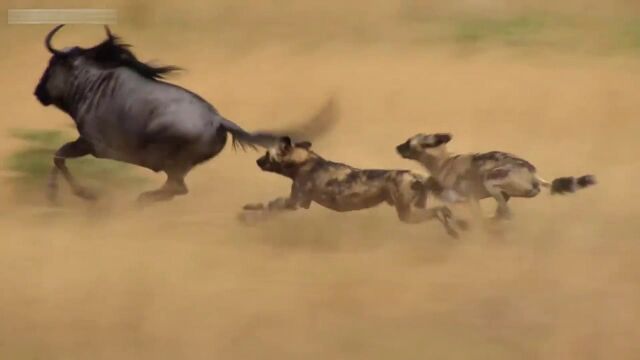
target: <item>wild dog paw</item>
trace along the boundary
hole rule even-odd
[[[241,223],[245,225],[254,225],[266,220],[269,216],[266,212],[253,210],[247,210],[240,212],[237,216],[237,220]]]
[[[246,211],[241,211],[237,216],[237,220],[242,223],[245,224],[250,224],[254,222],[255,215],[254,217],[250,212]]]
[[[452,221],[455,223],[452,211],[447,207],[442,207],[438,209],[438,216],[443,224],[445,228],[448,235],[454,238],[459,238],[459,234],[456,230],[452,225]]]
[[[493,218],[493,220],[497,221],[506,220],[511,220],[513,216],[512,215],[511,211],[508,209],[499,208],[496,212]]]
[[[459,237],[459,233],[453,227],[449,226],[445,226],[445,227],[447,234],[455,239],[458,239]]]
[[[468,221],[460,219],[455,219],[455,223],[458,228],[464,231],[465,231],[469,230],[470,226]]]
[[[254,211],[260,210],[264,210],[265,207],[264,204],[260,203],[254,203],[250,204],[247,204],[243,206],[243,210]]]
[[[441,207],[439,210],[439,214],[442,218],[442,219],[447,221],[453,218],[453,214],[451,210],[447,207]]]

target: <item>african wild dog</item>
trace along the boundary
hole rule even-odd
[[[544,180],[537,175],[535,166],[525,160],[508,153],[496,151],[481,153],[456,155],[448,152],[445,145],[451,140],[452,136],[446,133],[418,134],[396,147],[397,152],[404,158],[418,161],[429,171],[432,178],[439,183],[444,190],[438,196],[448,202],[460,202],[471,201],[477,208],[479,199],[493,197],[497,202],[496,218],[510,218],[510,211],[507,204],[510,197],[523,197],[528,198],[535,197],[540,191],[540,186],[550,188],[551,194],[560,194],[571,193],[595,184],[596,180],[593,175],[586,175],[578,177],[561,177],[549,182]]]
[[[430,188],[427,178],[406,170],[362,170],[347,165],[326,160],[310,149],[311,142],[292,143],[291,138],[283,137],[278,145],[269,149],[266,154],[257,160],[257,164],[263,171],[272,172],[288,177],[293,180],[290,196],[276,199],[266,204],[251,204],[244,207],[243,219],[248,220],[256,211],[264,216],[298,208],[308,209],[313,201],[334,211],[345,212],[370,208],[385,202],[395,207],[400,220],[406,223],[417,223],[435,218],[442,222],[450,236],[458,236],[454,226],[464,229],[464,221],[450,222],[453,218],[450,210],[445,206],[426,209],[427,196]]]

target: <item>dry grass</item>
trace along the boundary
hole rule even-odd
[[[634,58],[623,56],[597,57],[574,53],[520,52],[491,47],[472,56],[446,48],[427,48],[389,43],[372,47],[332,42],[306,52],[293,52],[290,46],[274,43],[239,53],[228,47],[210,46],[205,27],[162,39],[151,25],[141,29],[125,24],[117,31],[135,45],[143,58],[155,58],[187,67],[189,71],[173,80],[209,98],[223,113],[249,129],[279,128],[311,113],[330,92],[337,91],[342,105],[342,120],[333,134],[314,143],[315,149],[327,157],[360,166],[420,169],[394,155],[393,147],[415,132],[452,131],[454,151],[509,150],[532,160],[546,177],[594,172],[600,179],[599,186],[574,196],[514,201],[515,222],[493,232],[473,231],[460,241],[453,243],[436,223],[409,226],[398,223],[391,208],[341,215],[316,207],[249,229],[235,222],[236,211],[244,204],[287,193],[288,181],[259,171],[253,162],[260,154],[226,152],[190,174],[190,196],[138,212],[129,203],[136,194],[128,191],[91,207],[67,196],[64,211],[18,205],[19,195],[4,186],[0,194],[0,357],[10,359],[426,359],[631,359],[639,357],[640,287],[638,204],[640,168],[636,135],[640,132],[640,68]],[[48,27],[4,27],[0,37],[9,40],[9,56],[0,57],[3,107],[0,132],[16,127],[45,128],[68,125],[69,119],[53,109],[39,107],[31,93],[47,61],[41,41]],[[75,26],[61,32],[56,44],[90,44],[101,36],[101,29]],[[3,136],[0,157],[10,154],[19,144]],[[149,174],[151,186],[163,180]]]

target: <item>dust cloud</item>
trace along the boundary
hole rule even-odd
[[[491,47],[474,53],[448,47],[383,41],[371,45],[329,40],[294,47],[270,33],[271,41],[257,44],[249,37],[238,37],[237,48],[201,21],[182,31],[177,24],[162,29],[154,22],[168,12],[168,2],[160,2],[144,24],[124,23],[113,29],[134,45],[140,57],[180,65],[189,70],[171,79],[210,100],[222,113],[248,129],[280,128],[304,120],[331,94],[337,94],[342,116],[332,133],[313,142],[314,149],[327,158],[361,167],[422,169],[396,156],[394,146],[417,132],[450,131],[454,136],[450,149],[459,152],[506,150],[530,159],[545,178],[595,173],[600,184],[575,195],[512,201],[515,220],[498,228],[472,230],[459,240],[449,239],[437,222],[404,226],[389,207],[339,215],[315,206],[255,227],[240,226],[235,217],[242,205],[287,194],[290,182],[256,168],[257,152],[235,152],[229,147],[217,158],[194,170],[187,179],[190,195],[140,211],[132,205],[136,192],[112,192],[96,205],[75,200],[64,186],[63,208],[24,204],[20,199],[43,195],[18,193],[6,185],[0,189],[0,358],[14,359],[631,359],[640,357],[640,293],[639,196],[640,68],[636,57]],[[9,49],[0,60],[2,105],[0,155],[8,156],[19,144],[4,134],[11,128],[65,128],[71,121],[55,109],[39,107],[32,93],[48,59],[41,42],[49,26],[2,26],[0,36]],[[104,37],[101,27],[69,26],[56,39],[56,46],[91,45]],[[321,23],[322,16],[293,5],[285,8],[300,18],[284,29],[294,32],[305,20],[339,38],[330,22]],[[340,25],[358,17],[360,6],[339,8]],[[251,27],[253,18],[232,12],[229,26]],[[162,176],[137,170],[151,181],[141,191],[162,184]],[[391,9],[368,12],[369,19],[382,19]],[[276,9],[267,7],[260,10],[277,20]],[[389,19],[376,23],[392,33]],[[494,205],[487,200],[485,211],[490,215]],[[42,6],[44,1],[21,5]]]

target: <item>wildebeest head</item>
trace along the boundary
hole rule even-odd
[[[69,90],[80,69],[92,68],[105,70],[122,66],[130,68],[146,78],[153,79],[161,79],[166,74],[179,69],[177,67],[169,66],[155,67],[139,61],[129,49],[130,45],[122,43],[119,38],[111,33],[110,29],[106,26],[107,39],[94,47],[86,49],[75,46],[58,50],[52,46],[52,38],[63,25],[58,25],[48,33],[45,39],[45,46],[52,55],[46,68],[35,90],[34,95],[44,105],[59,104]]]
[[[264,171],[272,172],[291,177],[295,175],[298,169],[307,163],[311,159],[317,157],[310,149],[312,144],[308,141],[293,143],[289,137],[286,136],[281,138],[279,142],[276,146],[271,148],[261,157],[257,161],[257,165]]]
[[[436,133],[434,134],[418,134],[410,138],[406,141],[396,147],[397,152],[404,158],[421,161],[424,156],[438,157],[446,153],[446,145],[452,138],[451,134],[445,133]]]

